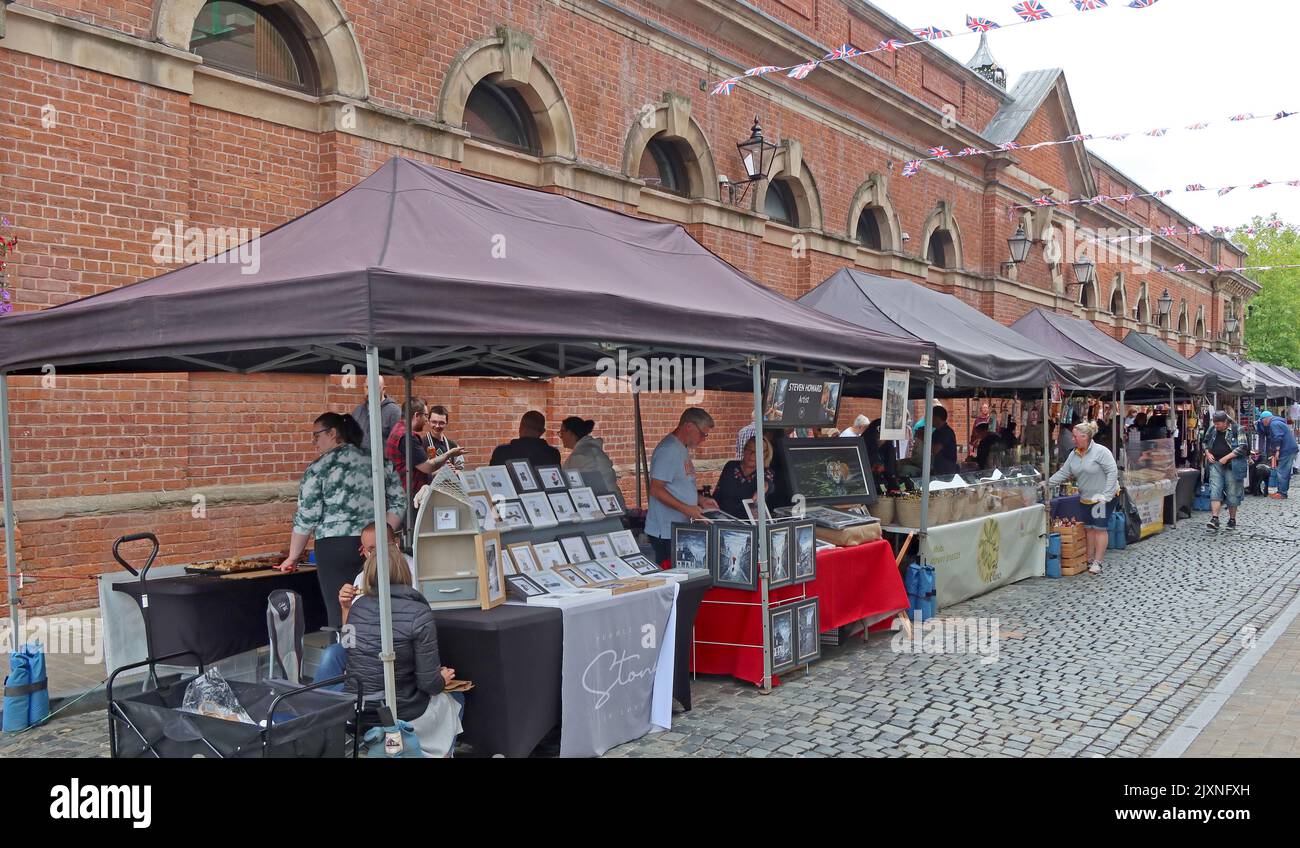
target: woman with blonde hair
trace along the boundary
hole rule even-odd
[[[1072,480],[1079,491],[1081,504],[1090,508],[1085,523],[1087,534],[1088,569],[1091,574],[1100,574],[1108,540],[1109,519],[1115,508],[1115,500],[1118,493],[1118,470],[1113,456],[1109,450],[1093,440],[1099,426],[1092,422],[1082,422],[1075,425],[1072,432],[1075,449],[1071,451],[1061,468],[1050,477],[1049,483],[1058,484]]]

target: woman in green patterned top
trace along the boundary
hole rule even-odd
[[[342,618],[338,595],[341,586],[351,583],[362,568],[361,531],[373,522],[374,510],[370,457],[360,449],[362,430],[351,416],[330,412],[316,418],[312,434],[313,444],[323,454],[308,467],[301,481],[298,505],[293,520],[293,532],[289,555],[278,568],[282,571],[293,571],[310,537],[315,536],[315,561],[318,579],[331,628],[340,629]],[[392,464],[385,461],[385,504],[388,524],[396,530],[406,509],[405,493]]]

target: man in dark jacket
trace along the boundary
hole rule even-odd
[[[560,452],[543,439],[546,427],[545,417],[540,411],[530,410],[522,416],[518,427],[519,438],[498,446],[492,452],[489,464],[496,466],[504,465],[511,460],[528,460],[534,467],[545,466],[557,466],[561,464]]]

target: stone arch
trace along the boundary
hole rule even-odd
[[[849,240],[856,240],[856,236],[860,217],[864,214],[872,214],[880,236],[880,250],[885,251],[901,251],[901,227],[898,216],[889,197],[889,178],[887,174],[872,173],[857,191],[850,206],[846,230]]]
[[[1099,310],[1103,308],[1099,298],[1099,291],[1096,277],[1094,273],[1093,279],[1086,284],[1080,287],[1079,302],[1084,308]]]
[[[1126,287],[1123,272],[1117,272],[1112,285],[1110,297],[1107,305],[1114,318],[1118,327],[1128,314]]]
[[[1204,317],[1204,304],[1198,307],[1197,317],[1194,327],[1194,337],[1199,340],[1204,340],[1207,338],[1206,333],[1206,327]]]
[[[960,230],[952,210],[952,205],[949,201],[941,200],[926,220],[922,230],[922,236],[919,243],[922,257],[926,258],[931,238],[938,231],[946,232],[954,255],[949,258],[944,267],[959,269],[964,265],[964,255]]]
[[[821,230],[823,226],[822,208],[818,189],[810,171],[802,160],[801,143],[794,141],[784,141],[774,157],[770,179],[758,181],[755,190],[755,208],[761,212],[764,207],[770,184],[776,180],[784,180],[793,197],[799,221],[799,229]]]
[[[535,56],[533,38],[525,33],[505,27],[498,27],[495,35],[475,41],[463,50],[450,65],[439,96],[438,120],[455,127],[463,126],[465,106],[474,87],[486,77],[497,74],[496,83],[517,93],[527,106],[535,128],[541,155],[576,160],[576,135],[572,117],[563,90],[547,66]]]
[[[666,91],[660,104],[647,104],[638,114],[625,142],[623,161],[623,174],[634,177],[638,174],[640,163],[651,140],[659,137],[673,142],[681,154],[689,185],[689,196],[719,200],[719,187],[716,167],[707,138],[698,124],[691,115],[691,102],[688,98]]]
[[[247,3],[275,8],[285,13],[299,29],[310,50],[320,78],[321,94],[336,94],[359,100],[368,99],[368,77],[362,53],[351,22],[337,0],[290,0],[272,3],[264,0],[242,0]],[[206,0],[158,0],[154,10],[152,35],[155,40],[180,50],[188,51],[194,24]]]
[[[1180,336],[1185,336],[1188,332],[1188,305],[1186,299],[1182,299],[1180,306],[1176,326],[1177,331]]]

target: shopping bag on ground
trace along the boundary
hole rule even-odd
[[[1142,523],[1140,514],[1132,498],[1128,495],[1127,490],[1122,490],[1122,509],[1125,519],[1125,539],[1128,544],[1133,544],[1140,541]]]

